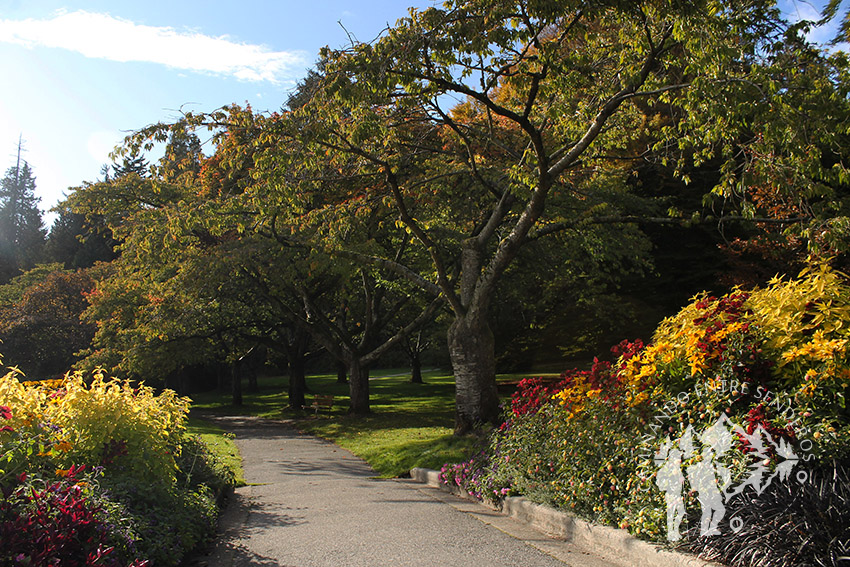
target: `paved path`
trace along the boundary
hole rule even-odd
[[[377,480],[367,464],[349,452],[315,437],[300,434],[284,423],[250,418],[217,418],[217,423],[234,433],[244,461],[245,479],[250,485],[237,490],[223,514],[218,543],[199,563],[214,567],[269,566],[302,567],[402,567],[406,566],[521,567],[622,567],[564,543],[549,538],[515,520],[505,517],[483,506],[407,480]]]

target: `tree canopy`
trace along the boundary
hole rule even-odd
[[[82,321],[81,316],[88,304],[86,296],[94,288],[94,281],[87,272],[63,270],[60,264],[46,264],[26,272],[0,288],[0,350],[6,363],[15,365],[30,378],[37,379],[60,376],[69,370],[76,359],[77,353],[89,346],[95,330],[93,325]]]
[[[448,340],[457,382],[459,431],[497,418],[493,340],[487,317],[498,282],[526,244],[552,233],[575,234],[575,244],[591,227],[604,224],[631,231],[631,223],[681,222],[682,213],[665,214],[661,200],[640,193],[640,165],[668,168],[685,181],[699,168],[711,167],[717,174],[705,201],[719,215],[754,218],[756,211],[751,186],[782,182],[777,191],[810,202],[828,193],[825,177],[844,182],[844,167],[824,168],[811,146],[836,147],[829,123],[847,112],[829,80],[819,81],[815,74],[788,72],[811,57],[825,80],[831,77],[830,65],[844,65],[819,56],[783,24],[773,3],[721,4],[710,2],[568,2],[456,1],[409,15],[376,41],[323,52],[324,85],[304,105],[269,125],[268,150],[257,161],[258,175],[273,182],[266,208],[281,212],[266,217],[282,223],[286,210],[299,212],[293,220],[321,227],[326,247],[350,248],[333,234],[344,234],[352,218],[390,209],[428,261],[427,268],[407,266],[385,256],[371,260],[392,267],[425,290],[443,297],[455,316]],[[801,99],[814,108],[826,101],[835,102],[802,133],[796,133]],[[753,159],[770,150],[778,159]]]
[[[601,296],[627,272],[640,273],[650,265],[651,247],[647,235],[658,227],[718,226],[724,238],[750,243],[769,238],[796,253],[841,254],[847,241],[845,142],[848,116],[846,56],[821,51],[804,40],[801,27],[787,25],[773,2],[750,2],[450,0],[441,7],[413,11],[373,42],[322,50],[321,61],[280,113],[259,113],[233,105],[209,114],[187,114],[178,123],[153,125],[130,136],[121,151],[133,160],[158,141],[167,144],[164,158],[145,175],[133,172],[78,188],[67,203],[74,212],[102,219],[124,246],[115,276],[98,284],[105,297],[130,298],[133,316],[119,309],[92,314],[115,322],[115,336],[144,336],[143,328],[174,337],[204,334],[176,329],[180,321],[213,321],[244,344],[286,329],[304,330],[352,371],[352,410],[368,412],[368,385],[357,374],[441,309],[453,320],[446,336],[457,387],[457,432],[498,419],[495,342],[491,321],[504,288],[521,303],[525,289],[567,309]],[[204,286],[186,276],[193,265],[207,266]],[[198,137],[206,129],[211,137],[211,156],[202,155]],[[186,318],[177,312],[193,305],[204,310]],[[389,322],[379,314],[406,315]]]

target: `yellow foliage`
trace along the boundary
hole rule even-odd
[[[23,375],[18,371],[13,369],[0,379],[0,406],[7,406],[12,409],[12,418],[4,423],[14,429],[29,428],[36,424],[49,394],[46,389],[39,387],[28,387],[26,382],[19,381],[18,377]]]
[[[716,298],[701,294],[677,314],[662,321],[653,335],[653,341],[636,354],[619,360],[613,369],[616,373],[616,384],[623,388],[623,402],[630,408],[665,399],[695,387],[703,391],[720,391],[729,384],[742,384],[753,380],[753,374],[773,380],[770,387],[800,404],[800,411],[819,416],[836,402],[850,386],[850,289],[847,276],[830,268],[825,263],[808,267],[795,279],[773,278],[766,287],[747,292],[737,289],[722,297]],[[579,375],[567,388],[555,394],[553,398],[573,416],[582,412],[587,398],[601,395]],[[760,384],[752,384],[753,391]]]
[[[153,388],[107,378],[100,372],[95,372],[88,384],[81,372],[68,374],[63,380],[46,382],[21,382],[14,372],[0,378],[0,404],[11,407],[12,419],[7,423],[14,428],[25,427],[39,430],[50,442],[49,454],[60,469],[74,465],[100,465],[111,459],[119,459],[123,473],[134,477],[173,480],[176,470],[175,453],[179,453],[178,440],[184,429],[190,400],[167,389],[157,394]]]
[[[778,277],[771,280],[766,288],[754,291],[747,302],[753,310],[756,322],[764,329],[767,337],[767,347],[782,353],[791,352],[817,329],[826,340],[849,336],[850,332],[847,325],[850,320],[850,289],[847,285],[847,276],[830,268],[826,263],[804,269],[797,279],[786,281]]]

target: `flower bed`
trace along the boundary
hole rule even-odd
[[[534,379],[520,382],[503,426],[492,434],[488,448],[467,463],[443,467],[442,479],[478,497],[497,502],[507,494],[519,494],[601,523],[618,526],[640,537],[690,549],[732,565],[838,565],[838,557],[850,554],[850,509],[846,484],[850,450],[850,348],[850,286],[845,276],[819,265],[790,280],[774,279],[764,289],[738,290],[719,298],[701,295],[675,316],[661,322],[649,344],[623,342],[612,350],[613,362],[596,360],[591,370],[566,372],[558,385],[549,387]]]
[[[0,565],[132,566],[177,564],[184,554],[212,533],[217,513],[213,491],[233,481],[222,475],[202,445],[184,434],[189,401],[167,390],[159,393],[147,387],[109,379],[98,373],[87,381],[79,372],[59,380],[23,383],[15,371],[0,378],[0,535]]]

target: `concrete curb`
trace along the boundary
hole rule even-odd
[[[597,525],[580,519],[568,513],[556,510],[547,506],[534,503],[522,497],[509,497],[504,500],[501,511],[505,515],[513,517],[548,535],[589,548],[596,550],[602,555],[623,559],[628,558],[628,565],[635,567],[722,567],[721,565],[660,547],[633,537],[627,531],[606,526]],[[451,486],[439,482],[439,471],[421,468],[415,468],[410,471],[412,480],[461,496],[469,497]]]

